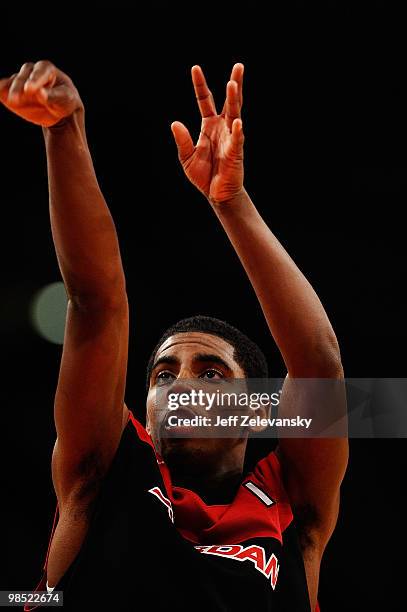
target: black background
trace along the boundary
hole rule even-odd
[[[345,372],[348,377],[403,377],[405,373],[405,222],[406,58],[402,15],[395,4],[382,2],[340,4],[331,1],[320,5],[297,2],[275,9],[261,2],[206,6],[164,2],[126,9],[117,4],[85,16],[83,7],[65,5],[51,11],[42,5],[9,9],[2,14],[0,66],[1,77],[15,72],[23,62],[50,59],[73,78],[86,105],[88,136],[100,184],[117,225],[131,308],[131,332],[126,403],[143,420],[145,368],[149,354],[165,327],[179,319],[199,312],[225,319],[253,338],[267,354],[272,376],[284,375],[283,365],[244,271],[206,200],[183,178],[169,126],[174,119],[182,120],[196,136],[200,126],[190,78],[190,66],[201,64],[220,107],[223,103],[225,85],[234,61],[245,63],[244,110],[246,188],[266,221],[316,289],[332,321],[340,343]],[[1,589],[33,589],[40,575],[55,506],[50,471],[50,459],[55,436],[52,415],[61,348],[37,336],[29,324],[29,304],[37,288],[60,279],[48,221],[46,166],[41,130],[2,109],[0,113],[1,171],[1,238],[2,285],[0,307],[2,393],[1,498]],[[352,440],[349,469],[344,483],[339,523],[324,556],[320,585],[321,610],[405,610],[406,598],[403,586],[405,441],[395,440]]]

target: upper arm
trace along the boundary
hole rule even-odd
[[[344,477],[348,460],[348,441],[343,428],[341,436],[338,428],[335,438],[312,437],[294,438],[290,437],[280,438],[276,452],[281,464],[283,480],[304,545],[311,543],[318,546],[321,555],[334,529],[338,518],[340,486]],[[338,403],[333,413],[346,412],[346,401],[343,384],[331,386],[332,401]],[[302,393],[297,405],[294,400],[288,408],[289,413],[303,415],[303,402],[307,400],[306,383],[302,388]],[[318,409],[324,410],[324,406],[315,405],[315,413],[318,417]],[[328,401],[329,396],[324,391],[324,402]],[[338,383],[343,379],[338,375]]]
[[[81,478],[89,478],[102,475],[109,466],[119,442],[122,430],[123,410],[127,366],[129,325],[127,297],[117,303],[90,309],[80,308],[69,300],[63,350],[54,406],[54,415],[57,434],[57,440],[53,456],[53,477],[58,497],[64,499]]]
[[[348,452],[346,441],[333,439],[317,440],[311,440],[289,439],[277,447],[276,452],[281,464],[284,485],[288,495],[296,521],[302,543],[305,548],[309,544],[316,544],[322,553],[336,525],[339,509],[339,495],[340,487],[346,468]]]

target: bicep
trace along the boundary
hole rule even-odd
[[[127,364],[129,323],[127,297],[121,303],[103,308],[88,310],[79,308],[69,301],[68,306],[64,344],[54,406],[54,413],[57,436],[57,443],[53,459],[58,471],[58,478],[64,489],[69,489],[87,466],[92,465],[100,472],[107,468],[119,443],[122,427],[123,410]]]

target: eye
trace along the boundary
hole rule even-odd
[[[210,369],[208,369],[203,372],[203,375],[200,376],[204,378],[205,374],[212,374],[207,378],[211,379],[215,378],[215,375],[218,375],[219,378],[223,378],[223,374],[217,370],[212,368]]]
[[[164,370],[163,370],[159,372],[156,377],[156,382],[157,380],[158,384],[163,384],[171,379],[172,378],[170,377],[175,378],[175,375],[168,371]]]

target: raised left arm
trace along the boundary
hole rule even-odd
[[[178,122],[171,124],[180,161],[189,180],[205,195],[228,236],[246,272],[258,298],[269,327],[285,362],[289,378],[320,378],[342,379],[343,372],[337,339],[322,304],[312,287],[261,217],[243,186],[243,147],[244,139],[241,119],[243,66],[236,63],[227,86],[226,100],[222,113],[218,116],[213,98],[200,67],[193,67],[192,76],[195,92],[202,118],[201,134],[195,146],[186,127]],[[280,438],[278,452],[281,461],[286,485],[295,514],[302,518],[309,539],[320,558],[337,521],[339,490],[348,461],[348,446],[346,438],[304,439]]]

